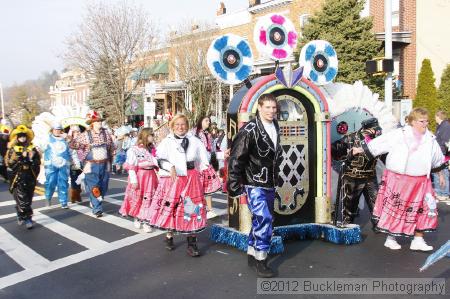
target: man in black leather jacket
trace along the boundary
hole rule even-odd
[[[281,156],[279,129],[276,119],[277,109],[277,100],[272,94],[265,94],[258,99],[258,115],[241,128],[233,141],[229,161],[228,186],[228,194],[232,197],[246,196],[249,209],[252,215],[252,227],[249,234],[248,251],[248,265],[255,268],[259,277],[274,277],[274,271],[268,267],[266,261],[272,235],[272,225],[275,190],[278,178],[278,160]]]
[[[372,139],[381,134],[381,129],[376,118],[371,118],[361,122],[361,129],[345,136],[339,140],[334,142],[331,147],[332,159],[345,161],[341,172],[340,179],[340,190],[337,190],[337,195],[343,203],[342,216],[342,226],[353,223],[355,218],[358,214],[358,205],[361,194],[363,194],[371,215],[373,210],[378,190],[378,186],[376,174],[376,170],[377,158],[368,157],[364,154],[352,156],[350,149],[353,147],[360,147]],[[374,219],[372,221],[373,227],[375,227]]]

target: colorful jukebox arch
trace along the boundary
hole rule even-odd
[[[323,238],[333,243],[348,244],[358,243],[361,239],[359,226],[349,227],[338,227],[331,225],[332,172],[331,167],[331,117],[329,104],[330,94],[322,85],[329,85],[336,75],[338,68],[337,53],[327,41],[312,41],[303,47],[299,63],[301,67],[295,70],[278,67],[278,60],[288,57],[295,47],[297,35],[284,16],[271,14],[255,27],[254,41],[257,49],[263,54],[275,60],[276,70],[274,74],[259,77],[251,81],[247,80],[252,68],[253,55],[248,41],[240,37],[228,34],[217,38],[212,42],[207,55],[209,69],[215,78],[226,84],[246,83],[234,95],[229,106],[227,116],[227,134],[229,147],[240,128],[256,115],[258,99],[264,94],[270,93],[276,97],[278,105],[278,122],[280,129],[280,142],[283,156],[279,166],[279,178],[276,185],[276,193],[274,209],[274,228],[270,252],[275,253],[283,251],[282,239]],[[236,198],[228,197],[229,226],[213,225],[211,229],[211,239],[217,242],[231,245],[243,250],[247,250],[248,233],[251,226],[251,215],[244,197]]]
[[[251,87],[245,85],[236,93],[231,102],[228,111],[228,139],[232,139],[242,125],[256,115],[258,98],[263,94],[270,93],[276,96],[279,107],[280,142],[283,150],[283,159],[279,167],[280,178],[278,182],[275,206],[275,226],[309,222],[324,223],[329,223],[331,190],[331,157],[329,149],[330,145],[330,121],[328,105],[325,97],[318,87],[303,77],[290,87],[284,79],[281,71],[274,74],[259,78],[253,81]],[[248,226],[249,215],[245,203],[238,203],[236,198],[229,198],[229,225],[244,232]]]

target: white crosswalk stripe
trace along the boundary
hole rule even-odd
[[[33,221],[51,230],[56,233],[65,237],[89,249],[98,248],[104,246],[109,243],[107,242],[80,231],[70,226],[56,220],[39,212],[35,212],[33,217]]]
[[[70,265],[101,255],[114,250],[119,249],[158,235],[162,234],[164,233],[159,231],[149,234],[137,234],[108,244],[100,248],[88,250],[56,260],[46,264],[41,264],[31,265],[22,271],[0,278],[0,290],[7,287],[27,280]]]
[[[108,242],[86,233],[53,218],[49,215],[43,213],[43,211],[56,209],[60,209],[59,205],[55,205],[34,209],[33,221],[51,231],[86,248],[86,250],[51,261],[39,254],[16,238],[4,228],[0,227],[0,250],[4,251],[8,256],[25,270],[20,271],[0,278],[0,289],[13,285],[44,274],[120,248],[163,234],[163,231],[155,230],[150,233],[144,233],[142,229],[137,229],[133,226],[133,222],[122,217],[106,213],[101,218],[97,218],[92,213],[91,208],[78,204],[69,204],[69,209],[93,218],[128,230],[137,234],[112,242]],[[105,196],[104,201],[117,206],[117,212],[122,203],[125,192]],[[14,200],[9,200],[0,202],[0,207],[15,206]],[[219,216],[227,214],[227,209],[212,208],[217,216]],[[15,213],[0,215],[0,220],[5,219],[15,219]],[[213,201],[219,203],[226,203],[227,201],[223,199],[213,197]],[[43,200],[45,196],[34,196],[33,201]]]
[[[24,269],[31,269],[48,266],[51,262],[49,260],[43,257],[21,242],[12,235],[7,231],[0,226],[0,249],[2,250],[17,263]]]
[[[118,216],[114,216],[109,214],[103,213],[102,217],[98,218],[92,213],[92,209],[91,208],[80,205],[73,205],[69,206],[70,209],[81,213],[91,217],[96,218],[100,220],[120,227],[133,231],[137,233],[141,233],[143,231],[142,230],[134,228],[134,227],[130,221]]]

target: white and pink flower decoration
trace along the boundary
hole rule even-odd
[[[282,60],[288,58],[296,48],[298,36],[293,23],[287,18],[279,14],[269,14],[259,19],[255,25],[254,34],[254,41],[257,48],[260,53],[274,60]]]

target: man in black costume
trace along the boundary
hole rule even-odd
[[[8,151],[5,158],[6,166],[8,167],[10,186],[9,190],[13,195],[14,199],[16,202],[17,220],[19,225],[25,224],[28,229],[32,229],[32,218],[33,212],[31,206],[33,196],[40,168],[40,156],[38,152],[31,142],[34,136],[33,131],[28,128],[24,125],[20,125],[12,131],[10,138],[10,142],[8,146]]]
[[[258,99],[258,115],[241,128],[233,141],[229,161],[228,186],[228,194],[232,197],[245,197],[252,216],[252,226],[249,234],[248,249],[248,265],[255,268],[259,277],[271,277],[276,274],[267,266],[267,256],[270,246],[272,234],[272,225],[275,191],[278,178],[278,165],[277,161],[281,156],[281,150],[278,124],[276,120],[277,106],[276,98],[270,94],[265,94]]]
[[[377,159],[372,159],[364,154],[352,156],[351,151],[352,147],[361,147],[363,143],[367,143],[372,139],[381,134],[381,129],[376,118],[371,118],[361,122],[361,128],[357,131],[347,135],[332,144],[331,150],[333,159],[344,161],[340,175],[338,187],[341,190],[337,190],[337,198],[343,202],[342,217],[342,226],[353,223],[355,218],[358,214],[358,205],[361,194],[363,194],[369,210],[372,215],[375,202],[377,196],[378,186],[376,174],[376,169]],[[335,204],[339,204],[338,199]]]

